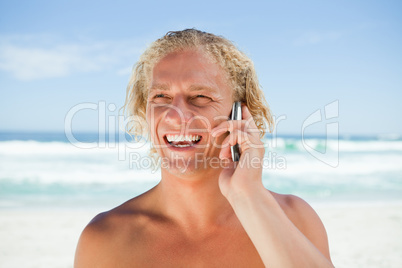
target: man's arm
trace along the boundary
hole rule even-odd
[[[74,267],[76,268],[87,267],[93,267],[94,265],[93,261],[96,260],[96,256],[94,256],[93,244],[93,235],[87,226],[82,233],[79,240],[76,250],[74,262]]]
[[[300,199],[295,197],[288,197],[286,206],[290,206],[286,210],[289,215],[288,217],[284,211],[273,196],[266,189],[249,189],[228,198],[236,214],[260,255],[264,263],[268,267],[333,267],[330,260],[327,236],[323,225],[315,212],[307,203]]]
[[[74,264],[74,268],[95,267],[112,267],[113,263],[110,263],[107,258],[112,254],[107,252],[106,251],[104,245],[107,244],[106,237],[107,230],[106,230],[104,221],[105,213],[102,213],[97,216],[86,226],[81,235],[76,250]]]
[[[239,121],[227,121],[222,123],[213,130],[212,136],[218,136],[228,131],[231,133],[224,139],[220,155],[222,159],[231,158],[230,147],[238,143],[241,151],[240,161],[236,163],[232,162],[221,172],[219,179],[219,185],[222,193],[229,201],[242,225],[258,251],[264,263],[268,267],[333,267],[329,254],[327,236],[323,225],[314,210],[304,201],[293,196],[284,197],[280,205],[277,200],[262,184],[262,166],[265,149],[259,137],[259,132],[247,107],[242,106],[243,120]]]
[[[328,260],[331,260],[329,250],[328,240],[327,233],[323,224],[321,220],[317,214],[311,206],[307,202],[300,198],[296,196],[292,195],[286,195],[284,199],[285,199],[285,205],[280,205],[287,216],[292,222],[315,246]]]

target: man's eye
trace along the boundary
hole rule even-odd
[[[153,95],[151,100],[149,100],[155,103],[166,103],[170,102],[170,97],[167,95],[161,93]]]
[[[197,105],[201,105],[209,103],[209,102],[213,100],[209,97],[204,95],[195,95],[192,99],[193,103]]]
[[[201,98],[212,99],[210,97],[203,95],[196,95],[195,98]]]

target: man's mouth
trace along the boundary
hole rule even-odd
[[[202,138],[202,136],[198,135],[178,135],[168,134],[164,136],[165,141],[174,147],[180,148],[193,146],[194,145],[198,143]]]

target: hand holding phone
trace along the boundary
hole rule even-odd
[[[241,102],[234,102],[232,109],[231,118],[231,120],[242,120],[242,113],[241,106]],[[240,149],[239,144],[235,144],[234,146],[231,146],[232,159],[235,163],[236,162],[240,160]]]

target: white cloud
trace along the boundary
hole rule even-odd
[[[312,31],[304,34],[298,38],[294,41],[294,45],[298,46],[307,45],[314,45],[319,43],[335,41],[341,38],[343,34],[340,32],[331,32],[321,33]]]
[[[50,37],[40,38],[44,36],[7,36],[5,37],[0,37],[0,70],[7,72],[16,78],[22,80],[29,80],[68,76],[75,73],[103,71],[106,70],[118,73],[126,66],[134,63],[140,52],[139,48],[133,45],[140,43],[138,42],[123,40],[125,41],[80,42],[63,44],[55,38]]]

